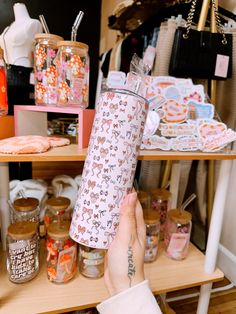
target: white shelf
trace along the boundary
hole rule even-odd
[[[76,277],[70,282],[66,284],[58,285],[49,282],[46,275],[45,257],[43,251],[40,257],[41,263],[39,274],[32,281],[22,284],[13,284],[8,280],[5,262],[5,254],[1,253],[0,258],[1,262],[0,269],[0,282],[1,286],[0,307],[0,314],[11,314],[15,313],[20,314],[51,313],[61,313],[79,309],[83,309],[95,305],[108,297],[103,278],[95,280],[88,279],[77,273]],[[188,258],[182,261],[173,261],[166,256],[161,248],[156,262],[145,265],[145,273],[150,282],[151,289],[156,294],[197,286],[211,282],[219,281],[223,279],[223,273],[217,268],[213,274],[208,274],[204,273],[204,256],[195,246],[191,245]],[[40,246],[43,247],[43,242]]]

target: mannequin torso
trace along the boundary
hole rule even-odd
[[[5,59],[8,64],[18,65],[28,67],[33,67],[33,42],[35,34],[42,32],[42,28],[41,24],[38,20],[30,18],[27,10],[25,4],[21,3],[16,3],[13,7],[15,18],[15,20],[10,26],[6,28],[0,36],[0,45],[4,50],[4,55]]]

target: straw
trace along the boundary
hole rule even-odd
[[[196,194],[194,193],[190,195],[180,207],[180,210],[181,212],[184,211],[185,208],[196,198]]]
[[[76,41],[77,32],[80,24],[82,20],[84,13],[83,11],[80,11],[78,14],[72,27],[71,38],[72,41]]]
[[[43,29],[45,33],[50,33],[49,30],[48,26],[47,25],[46,21],[43,15],[39,15],[39,18],[42,25]]]

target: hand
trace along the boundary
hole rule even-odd
[[[144,279],[144,256],[145,248],[146,230],[141,206],[137,198],[137,193],[135,192],[127,195],[121,207],[119,227],[118,228],[116,236],[109,248],[105,258],[105,271],[104,275],[105,283],[111,296],[121,292],[143,281]]]

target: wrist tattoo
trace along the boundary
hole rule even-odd
[[[132,278],[135,274],[136,273],[133,257],[133,250],[131,244],[130,246],[129,244],[127,253],[128,257],[128,273],[129,283],[129,287],[131,287],[132,282]]]

